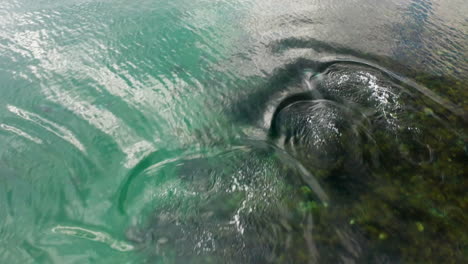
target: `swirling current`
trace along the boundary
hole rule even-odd
[[[151,0],[74,0],[56,1],[4,0],[0,6],[0,263],[465,263],[468,258],[468,180],[466,176],[468,160],[468,65],[466,57],[468,48],[468,3],[460,0],[309,1]]]

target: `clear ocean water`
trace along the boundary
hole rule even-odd
[[[0,263],[464,263],[468,258],[468,130],[468,3],[463,0],[282,0],[136,0],[132,1],[112,0],[1,0],[0,5]]]

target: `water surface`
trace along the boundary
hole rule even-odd
[[[95,1],[77,0],[55,1],[3,0],[0,11],[0,262],[7,263],[344,263],[461,263],[468,258],[467,134],[468,4],[462,0],[257,1],[177,0]]]

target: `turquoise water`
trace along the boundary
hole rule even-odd
[[[467,2],[459,0],[364,1],[183,1],[138,0],[134,1],[28,1],[4,0],[0,7],[0,263],[431,263],[459,263],[468,258],[468,204],[466,172],[468,155],[467,130]]]

